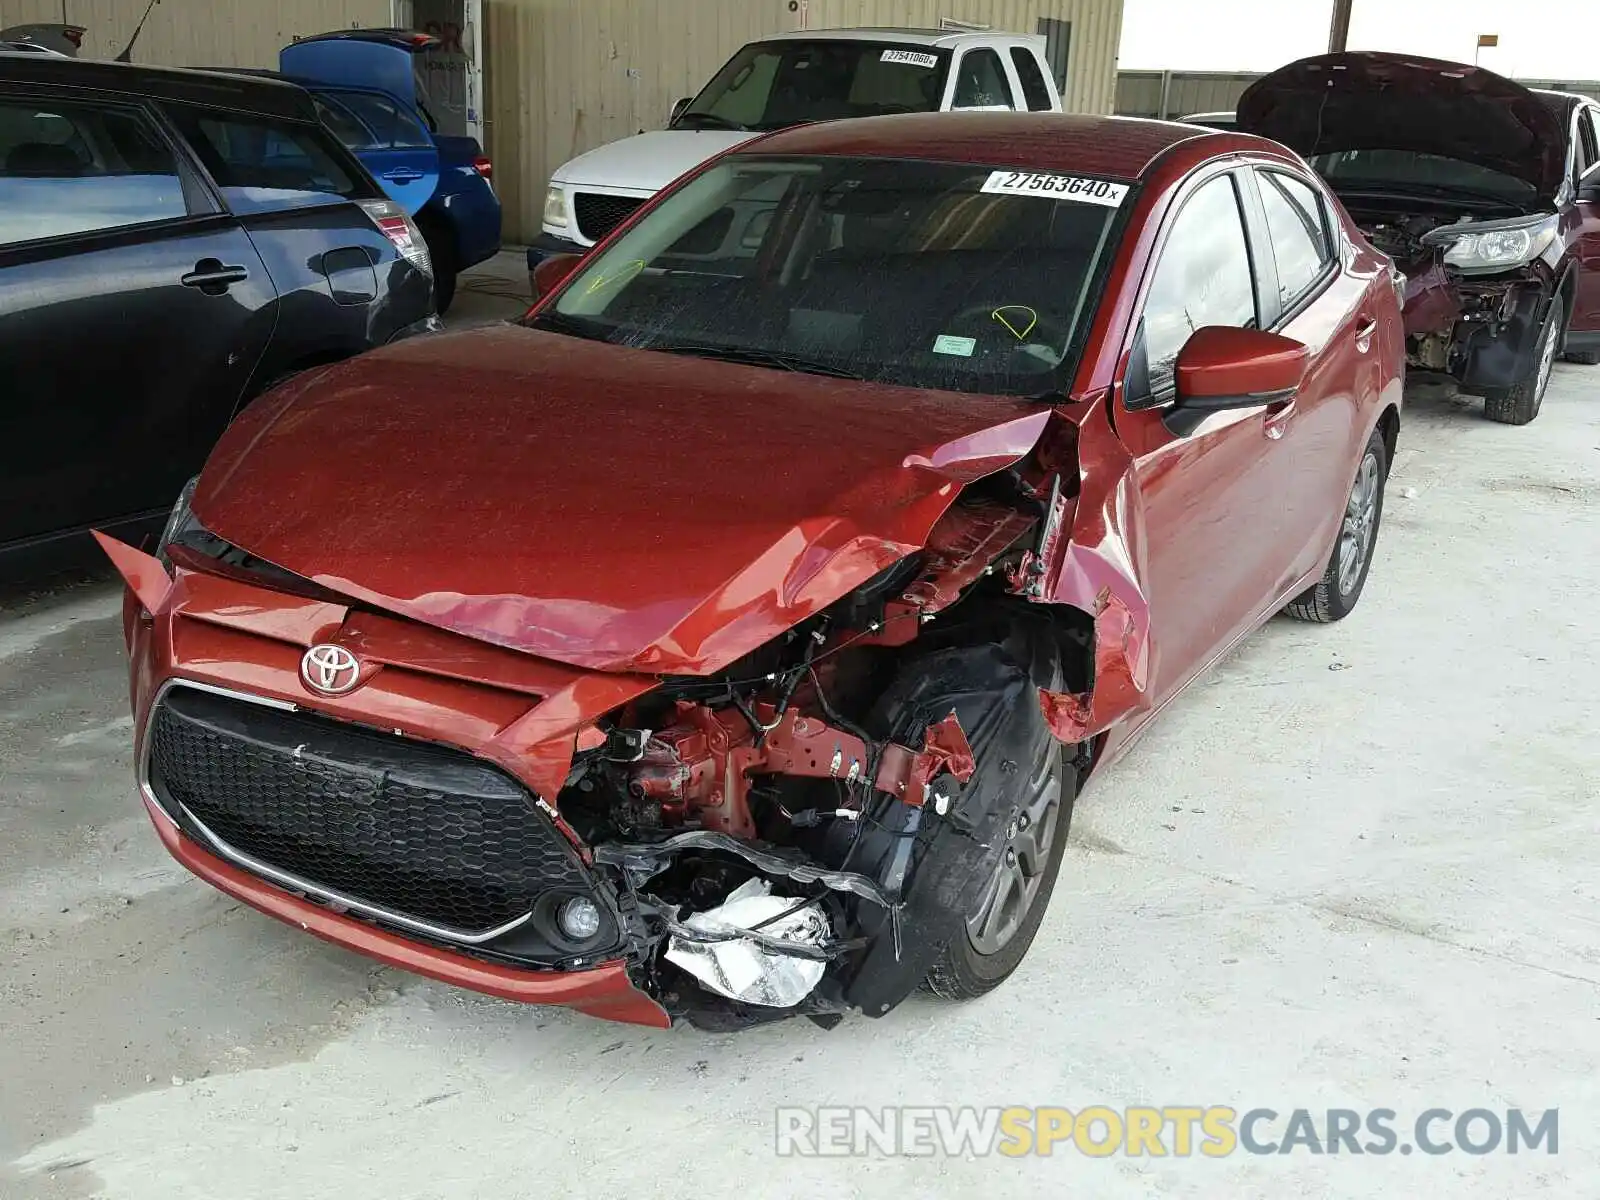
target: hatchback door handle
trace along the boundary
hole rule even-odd
[[[422,172],[409,168],[402,168],[391,169],[380,177],[385,180],[396,183],[410,183],[419,181],[424,177]]]
[[[207,258],[196,263],[192,271],[180,277],[180,282],[183,286],[195,288],[207,294],[219,295],[227,291],[232,284],[246,281],[249,277],[249,272],[244,266],[223,264],[219,259]]]
[[[1364,352],[1370,347],[1371,341],[1377,329],[1377,323],[1375,319],[1365,318],[1357,325],[1354,335],[1358,350]]]

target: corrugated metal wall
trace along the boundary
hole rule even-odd
[[[1171,118],[1206,112],[1233,111],[1240,96],[1260,74],[1140,70],[1117,73],[1115,111],[1120,115]],[[1569,81],[1521,79],[1526,86],[1582,94],[1600,99],[1600,81]]]
[[[164,0],[153,8],[135,47],[134,61],[166,65],[276,67],[278,49],[298,36],[343,27],[391,25],[391,0]],[[0,0],[0,26],[39,21],[75,24],[87,28],[82,51],[86,57],[113,58],[127,45],[148,5],[148,0]]]
[[[696,91],[744,41],[791,29],[866,25],[935,27],[943,17],[1032,34],[1040,17],[1072,22],[1066,105],[1073,110],[1110,112],[1115,97],[1115,57],[1120,36],[1122,0],[799,0],[793,13],[787,0],[484,0],[487,138],[505,208],[508,240],[537,235],[546,181],[556,166],[579,152],[663,124],[673,100]]]

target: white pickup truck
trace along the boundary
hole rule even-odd
[[[675,103],[667,128],[611,142],[566,162],[552,176],[545,201],[541,235],[528,250],[530,270],[549,255],[584,251],[605,236],[661,188],[703,161],[760,133],[807,122],[897,113],[984,109],[1061,112],[1061,98],[1046,61],[1044,36],[997,32],[856,28],[796,31],[744,45],[696,96]]]

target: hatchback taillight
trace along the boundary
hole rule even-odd
[[[485,156],[478,156],[473,163],[473,168],[482,178],[493,181],[493,167],[492,160]]]
[[[365,200],[358,203],[377,227],[390,241],[405,259],[421,270],[431,275],[433,270],[428,248],[421,232],[402,207],[391,200]]]

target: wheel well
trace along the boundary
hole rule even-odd
[[[1397,407],[1390,404],[1380,416],[1377,427],[1384,441],[1387,462],[1392,465],[1396,453],[1400,420]]]
[[[435,244],[435,238],[444,240],[453,254],[459,259],[459,248],[455,227],[441,211],[430,204],[424,207],[417,213],[416,221],[430,247]]]
[[[1563,277],[1557,290],[1557,294],[1562,302],[1565,319],[1569,331],[1573,313],[1578,271],[1576,266],[1569,266]],[[1562,335],[1563,346],[1559,349],[1564,349],[1567,334],[1567,330],[1563,330]]]

